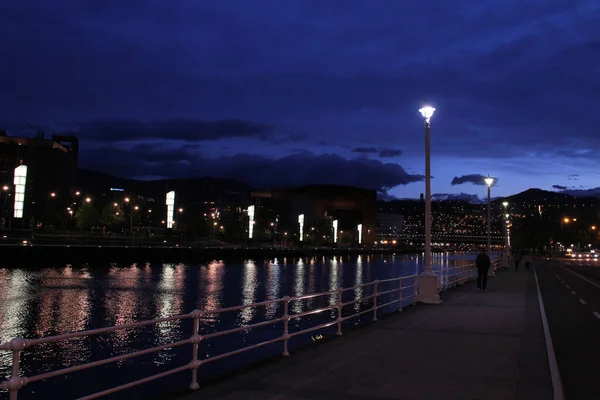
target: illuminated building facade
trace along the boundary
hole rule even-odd
[[[11,199],[8,203],[11,209],[6,211],[5,215],[16,216],[14,205],[15,188],[14,177],[15,168],[23,165],[27,167],[26,185],[22,194],[24,198],[23,209],[18,212],[26,219],[42,219],[46,212],[49,193],[55,193],[56,199],[68,203],[72,196],[75,184],[78,164],[78,139],[72,136],[53,135],[51,139],[45,139],[42,134],[35,138],[28,138],[7,136],[5,131],[0,131],[0,187],[9,186],[9,190],[7,194]]]
[[[376,191],[367,189],[353,187],[333,185],[311,185],[301,187],[271,190],[255,191],[250,193],[258,206],[272,208],[280,217],[278,231],[295,235],[296,240],[300,241],[299,236],[300,225],[299,215],[303,216],[302,229],[303,241],[312,242],[315,238],[310,236],[318,234],[318,239],[330,243],[358,244],[359,238],[357,227],[362,223],[361,244],[369,245],[374,243],[376,234]],[[334,221],[338,229],[334,231]]]

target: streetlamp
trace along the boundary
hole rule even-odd
[[[563,224],[568,224],[570,221],[570,219],[566,217],[565,218],[561,218],[560,222],[561,232],[561,241],[564,241],[563,226]]]
[[[430,158],[430,120],[436,108],[426,104],[419,111],[424,119],[425,135],[425,190],[426,194],[425,209],[425,255],[424,259],[425,263],[423,272],[419,278],[419,293],[416,301],[428,304],[439,304],[441,301],[438,292],[438,281],[437,277],[433,272],[431,262],[431,181]]]
[[[488,177],[484,179],[488,189],[487,194],[488,194],[487,199],[487,252],[491,259],[491,187],[494,183],[494,179],[488,175]]]
[[[506,201],[505,200],[502,204],[504,208],[505,218],[506,216],[505,221],[506,221],[504,225],[505,229],[504,228],[505,240],[505,251],[507,252],[509,251],[508,242],[508,225],[509,213],[508,215],[507,210],[509,203]]]

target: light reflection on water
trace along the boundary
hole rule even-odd
[[[415,274],[419,267],[420,258],[416,256],[375,256],[292,259],[248,260],[240,264],[225,264],[221,260],[202,265],[154,264],[121,266],[113,265],[101,269],[82,266],[67,266],[60,268],[15,269],[0,269],[0,343],[15,337],[31,338],[187,313],[194,309],[211,310],[280,298],[286,295],[295,296],[353,286],[375,280]],[[191,324],[179,321],[170,321],[151,326],[147,329],[131,329],[100,335],[95,339],[70,340],[42,347],[37,353],[24,353],[22,372],[28,375],[162,344],[183,339],[191,334]],[[132,378],[136,372],[156,372],[179,366],[181,362],[189,362],[190,349],[186,346],[150,355],[143,365],[132,359],[103,370],[103,381],[110,382],[122,376]],[[282,307],[273,304],[266,307],[242,309],[238,312],[202,316],[200,327],[202,334],[277,318],[282,315]],[[248,330],[239,335],[212,339],[200,353],[214,355],[236,346],[241,340],[257,343],[253,336],[259,335],[260,342],[281,335],[281,326],[270,326],[263,329]],[[290,303],[290,313],[301,313],[309,308],[335,305],[338,297],[334,294]],[[293,331],[336,318],[337,310],[293,320]],[[76,395],[86,394],[89,387],[80,383],[58,379],[50,386],[58,398],[71,398],[75,395],[61,395],[62,386],[74,385],[83,390]],[[8,376],[10,367],[10,353],[0,351],[0,381]],[[370,288],[357,288],[345,294],[344,302],[372,294]],[[455,263],[446,257],[435,257],[442,279],[448,280],[441,266],[450,267]],[[203,370],[202,377],[208,377],[225,370],[229,363]],[[347,309],[357,311],[369,306],[369,299]],[[19,399],[33,398],[28,387]],[[51,384],[44,382],[30,386],[38,389]]]

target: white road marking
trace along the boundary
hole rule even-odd
[[[572,294],[575,295],[576,295],[576,292],[575,291],[571,291]]]
[[[537,291],[538,299],[543,327],[546,347],[553,388],[554,400],[564,400],[564,395],[560,373],[555,354],[551,336],[540,289],[535,266],[533,268]]]
[[[584,304],[584,305],[588,303],[583,299],[581,298],[579,299],[580,303]]]
[[[593,312],[594,316],[599,319],[600,319],[600,313],[598,312]]]
[[[561,267],[570,273],[580,278],[597,287],[598,288],[600,288],[600,285],[579,274],[563,266],[561,266]]]

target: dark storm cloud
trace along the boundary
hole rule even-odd
[[[290,126],[306,134],[300,138],[336,147],[366,139],[377,150],[397,138],[402,129],[402,146],[407,156],[423,144],[417,103],[429,96],[437,109],[432,121],[432,151],[454,158],[457,169],[466,158],[505,159],[513,163],[534,157],[561,157],[571,163],[582,161],[598,164],[596,152],[580,150],[600,147],[600,113],[581,111],[582,104],[595,104],[600,87],[599,9],[595,0],[572,2],[507,2],[492,0],[450,2],[441,8],[438,1],[400,2],[261,0],[259,8],[253,1],[173,2],[150,0],[83,2],[57,0],[50,2],[21,0],[5,3],[0,14],[0,54],[6,62],[0,63],[0,118],[11,121],[24,119],[51,126],[63,122],[115,120],[119,121],[222,120],[230,118]],[[205,134],[208,138],[254,137],[281,145],[282,154],[289,154],[285,144],[296,136],[295,131],[282,137],[267,130],[253,133],[242,129],[243,134]],[[120,139],[117,131],[97,136],[102,127],[93,126],[94,137]],[[196,137],[195,130],[181,129],[181,138]],[[367,153],[381,157],[396,157],[388,151]],[[139,136],[143,127],[133,126],[132,133]],[[508,186],[518,179],[502,178]],[[545,174],[541,166],[535,172]],[[314,152],[324,151],[315,145]]]
[[[386,190],[396,186],[424,180],[422,175],[407,173],[400,165],[362,158],[347,160],[337,155],[329,154],[316,155],[308,152],[289,155],[278,159],[274,159],[247,154],[240,154],[228,157],[208,158],[180,148],[167,148],[160,146],[153,151],[125,150],[112,147],[90,151],[82,164],[86,167],[98,167],[102,170],[120,176],[126,175],[131,178],[147,176],[190,177],[211,176],[236,179],[257,187],[278,187],[311,184],[333,184],[348,185],[382,190]]]
[[[248,121],[234,119],[214,121],[171,119],[166,120],[147,122],[128,120],[98,120],[79,124],[78,129],[75,133],[82,138],[109,142],[126,141],[133,141],[143,139],[166,139],[192,141],[215,140],[231,138],[250,137],[266,140],[273,134],[273,127],[265,124],[260,124]]]
[[[379,157],[382,158],[394,157],[402,155],[402,150],[398,149],[386,148],[382,148],[379,153]]]
[[[481,186],[485,186],[486,184],[484,180],[487,176],[479,174],[470,174],[466,175],[458,176],[452,179],[451,185],[459,185],[467,183],[472,183],[470,184]],[[497,185],[498,181],[498,178],[493,177],[494,181],[493,185]]]
[[[554,185],[551,187],[557,190],[566,190],[567,188],[566,186],[558,185]]]
[[[579,174],[571,174],[567,176],[567,179],[570,180],[578,180]]]
[[[600,197],[600,187],[590,188],[592,189],[582,188],[578,188],[580,189],[572,188],[568,188],[568,189],[561,192],[562,193],[578,197]]]
[[[385,158],[396,157],[402,155],[402,150],[398,149],[378,147],[359,147],[352,149],[352,152],[363,154],[377,154],[381,158]]]
[[[374,147],[358,147],[351,150],[354,152],[364,154],[370,154],[377,153],[379,152],[378,148]]]

